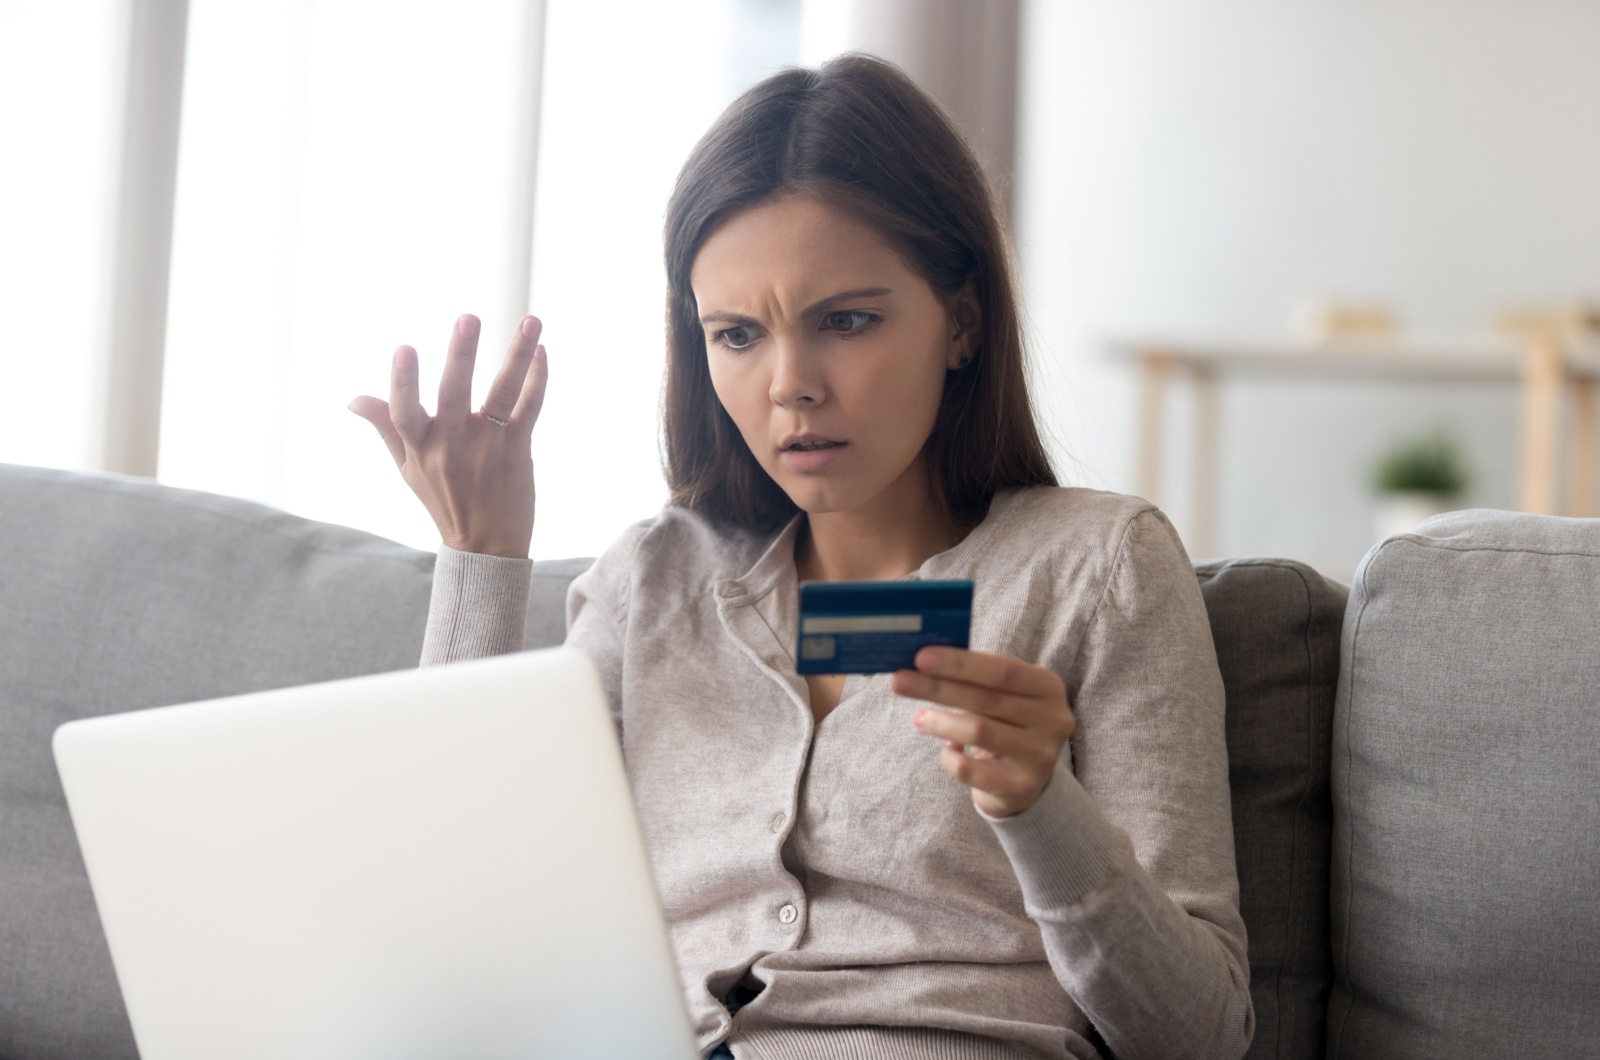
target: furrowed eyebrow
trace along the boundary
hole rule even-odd
[[[728,312],[719,311],[698,317],[702,326],[715,322],[752,326],[758,324],[753,318]]]
[[[834,305],[857,298],[878,297],[893,294],[892,290],[884,287],[876,287],[850,290],[831,295],[803,309],[802,316],[810,316],[824,312]],[[757,321],[747,316],[725,311],[716,311],[699,317],[699,322],[703,325],[718,322],[740,325],[758,325]]]
[[[890,288],[879,287],[845,291],[828,297],[808,307],[802,312],[801,316],[811,316],[825,311],[836,304],[858,298],[877,297],[893,294]]]

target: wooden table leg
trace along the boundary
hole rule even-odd
[[[1522,396],[1519,507],[1523,512],[1554,515],[1557,511],[1557,486],[1563,369],[1561,347],[1552,336],[1529,337],[1523,351],[1521,391]]]
[[[1193,450],[1191,454],[1190,503],[1191,515],[1188,547],[1193,558],[1209,558],[1216,555],[1216,507],[1218,487],[1217,461],[1219,416],[1217,379],[1214,370],[1196,367],[1191,374],[1194,399]]]
[[[1161,484],[1165,392],[1173,362],[1171,357],[1158,351],[1142,351],[1137,358],[1139,381],[1139,413],[1136,458],[1136,492],[1146,499],[1158,504]]]
[[[1570,435],[1567,511],[1572,516],[1591,518],[1596,517],[1596,396],[1597,380],[1590,378],[1572,381],[1572,419]]]

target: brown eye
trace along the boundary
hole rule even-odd
[[[736,350],[746,348],[755,339],[749,327],[743,325],[721,330],[715,334],[714,340],[728,348]]]
[[[863,330],[876,319],[873,314],[863,311],[836,311],[826,314],[823,318],[823,324],[826,329],[836,331],[846,335]]]

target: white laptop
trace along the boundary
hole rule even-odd
[[[55,734],[56,759],[142,1060],[530,1060],[534,1058],[686,1060],[697,1056],[615,735],[593,665],[574,649],[555,649],[72,722]]]

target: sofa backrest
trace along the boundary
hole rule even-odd
[[[1469,510],[1438,517],[1373,549],[1356,574],[1345,626],[1332,758],[1334,791],[1333,938],[1337,979],[1329,1016],[1329,1055],[1344,1060],[1394,1060],[1466,1056],[1571,1057],[1600,1055],[1600,689],[1600,521]]]
[[[0,676],[0,981],[0,1055],[11,1060],[132,1060],[137,1057],[50,752],[52,730],[71,719],[413,666],[419,653],[434,557],[357,531],[305,520],[249,502],[155,485],[148,481],[0,465]],[[1250,1056],[1292,1059],[1321,1056],[1322,1019],[1329,980],[1326,925],[1328,837],[1327,746],[1343,591],[1301,564],[1278,560],[1235,560],[1197,566],[1227,689],[1229,745],[1242,906],[1249,934],[1258,1031]],[[566,585],[589,561],[578,559],[536,564],[525,642],[530,649],[561,642]]]
[[[1330,834],[1329,750],[1341,628],[1348,590],[1301,563],[1271,559],[1237,559],[1196,565],[1226,692],[1226,729],[1241,909],[1247,928],[1256,1031],[1247,1056],[1253,1060],[1307,1060],[1323,1056],[1327,1002],[1333,976],[1328,934]]]

